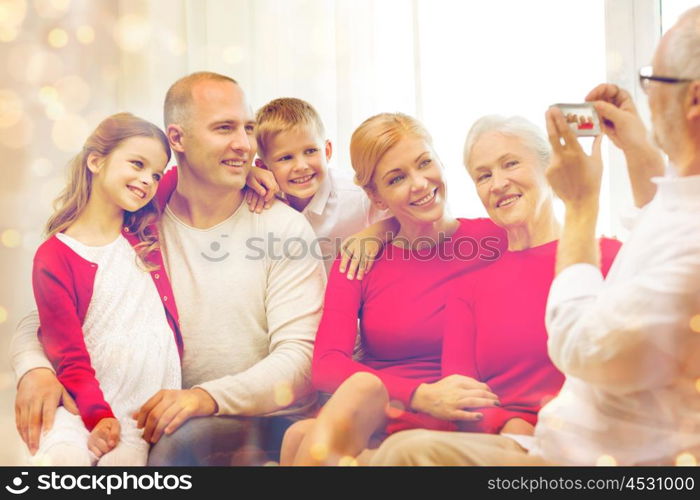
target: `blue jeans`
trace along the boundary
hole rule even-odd
[[[279,453],[284,432],[296,419],[282,416],[260,417],[239,417],[213,416],[190,419],[171,435],[164,435],[151,449],[148,461],[148,466],[218,466],[241,465],[262,465],[269,461],[279,461]]]

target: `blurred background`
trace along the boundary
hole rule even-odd
[[[637,68],[649,63],[657,40],[695,0],[493,0],[477,2],[447,0],[0,0],[0,189],[0,443],[0,465],[22,464],[24,452],[14,426],[15,375],[11,372],[8,349],[17,322],[34,307],[30,278],[33,253],[42,239],[42,228],[51,212],[51,204],[65,183],[65,165],[100,120],[115,112],[128,111],[162,125],[162,104],[166,89],[178,78],[193,71],[208,70],[232,76],[242,84],[255,110],[275,97],[292,96],[308,100],[319,110],[335,148],[332,168],[349,170],[348,140],[355,127],[374,113],[397,110],[419,117],[431,132],[446,171],[451,210],[455,216],[472,217],[485,215],[462,165],[462,145],[470,124],[484,113],[520,114],[543,127],[546,107],[557,102],[581,102],[590,89],[606,80],[630,90],[646,118],[646,101],[637,83]],[[625,238],[617,218],[632,199],[620,153],[605,147],[606,168],[598,232]]]

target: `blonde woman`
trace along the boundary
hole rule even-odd
[[[177,311],[158,245],[155,223],[158,213],[153,198],[170,156],[170,149],[164,133],[154,125],[126,112],[109,117],[100,123],[71,164],[70,183],[57,201],[57,210],[47,224],[47,239],[36,252],[33,273],[33,286],[41,324],[39,337],[60,381],[78,405],[79,415],[74,415],[62,407],[57,410],[53,427],[42,435],[36,461],[41,464],[60,465],[146,465],[149,448],[131,416],[156,390],[181,388],[180,359],[182,347]]]
[[[499,405],[497,398],[486,385],[458,374],[441,380],[440,367],[445,291],[449,281],[494,262],[505,248],[505,234],[488,219],[455,219],[446,212],[446,190],[442,165],[433,147],[431,137],[417,120],[402,114],[380,114],[367,120],[354,132],[351,142],[351,158],[357,184],[361,186],[378,209],[391,211],[401,225],[397,236],[379,255],[371,272],[362,281],[348,280],[339,271],[339,260],[332,268],[326,293],[323,316],[316,339],[311,379],[318,390],[333,394],[316,418],[296,423],[285,435],[281,460],[284,465],[338,464],[359,457],[360,463],[369,456],[364,450],[390,433],[407,428],[455,429],[454,420],[471,421],[482,419],[482,413],[470,409]],[[353,361],[352,354],[359,318],[364,355],[361,361]]]

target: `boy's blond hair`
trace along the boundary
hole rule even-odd
[[[325,140],[325,130],[319,114],[308,102],[295,98],[279,98],[271,101],[258,110],[256,117],[256,137],[259,153],[264,156],[267,152],[270,145],[275,136],[281,132],[285,132],[302,126],[311,127],[318,135],[321,140]]]

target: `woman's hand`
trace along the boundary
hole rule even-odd
[[[120,435],[120,425],[117,419],[113,418],[102,418],[91,432],[88,439],[88,449],[98,458],[107,453],[116,447],[119,441]]]
[[[482,418],[483,414],[477,412],[465,411],[465,409],[499,406],[498,398],[487,385],[469,377],[454,374],[446,377],[432,384],[425,383],[420,385],[415,392],[411,401],[411,408],[444,420],[476,421]]]

